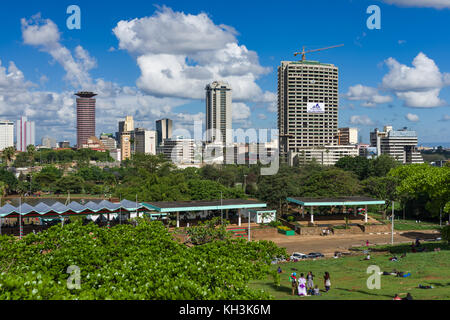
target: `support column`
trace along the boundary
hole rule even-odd
[[[304,219],[304,214],[305,208],[303,204],[301,208],[303,209],[301,209],[302,211],[302,219]]]
[[[353,209],[354,211],[354,217],[358,216],[357,215],[357,208],[355,205]]]
[[[248,241],[251,241],[251,223],[250,214],[251,214],[249,210],[247,210],[248,212]]]
[[[314,215],[313,206],[311,206],[311,223],[314,224]]]
[[[229,220],[229,209],[226,209],[226,220]]]
[[[369,206],[365,205],[365,223],[369,222],[368,221],[368,207]]]
[[[238,209],[238,226],[241,226],[241,209]]]
[[[176,213],[177,217],[177,225],[176,223],[178,229],[180,226],[180,219],[179,212]]]

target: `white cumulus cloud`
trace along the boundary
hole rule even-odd
[[[419,116],[415,114],[409,113],[405,115],[405,118],[409,121],[414,122],[418,122],[419,120]]]
[[[253,101],[272,102],[274,94],[261,89],[255,81],[260,77],[271,70],[260,65],[257,53],[238,43],[235,30],[229,26],[215,24],[204,12],[196,15],[176,12],[169,8],[164,7],[159,9],[150,17],[138,18],[127,21],[120,21],[113,30],[119,41],[119,49],[127,50],[131,54],[137,57],[137,63],[141,71],[141,75],[137,82],[137,86],[146,93],[157,96],[167,96],[192,99],[203,99],[205,85],[215,80],[223,80],[231,83],[234,101]]]
[[[366,115],[353,115],[355,116],[351,116],[350,121],[351,124],[360,125],[364,125],[369,126],[367,125],[372,125],[375,123]]]
[[[414,59],[412,63],[412,67],[402,64],[392,57],[386,60],[385,62],[389,69],[389,73],[385,75],[382,81],[382,86],[387,90],[394,92],[398,98],[403,99],[406,107],[420,107],[425,108],[442,106],[445,102],[438,97],[442,88],[450,83],[450,78],[448,73],[441,73],[434,61],[421,52]]]
[[[450,8],[450,0],[383,0],[385,3],[392,4],[404,7],[422,7],[439,9]]]
[[[66,71],[66,79],[75,87],[79,87],[87,90],[92,84],[92,80],[89,75],[89,71],[96,66],[96,62],[80,45],[75,49],[76,59],[73,56],[69,49],[68,49],[60,43],[60,33],[55,23],[49,19],[42,19],[39,13],[28,20],[24,18],[21,19],[22,34],[24,44],[38,47],[41,51],[49,53]]]
[[[348,92],[344,96],[347,100],[358,101],[364,101],[362,105],[364,106],[371,107],[375,106],[377,104],[387,103],[392,101],[392,96],[384,96],[379,93],[378,89],[371,87],[359,84],[354,86],[349,87]]]

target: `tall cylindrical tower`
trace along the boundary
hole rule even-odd
[[[86,142],[89,137],[95,136],[95,123],[96,125],[95,116],[95,109],[96,99],[92,98],[97,95],[92,92],[79,92],[74,95],[80,97],[76,99],[77,107],[77,147],[79,148]]]

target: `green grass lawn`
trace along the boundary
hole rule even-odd
[[[399,220],[395,219],[394,224],[394,230],[400,231],[417,230],[439,230],[441,226],[437,223],[424,222],[416,223],[416,220],[407,219],[403,220],[400,216]],[[382,215],[377,213],[369,213],[370,216],[380,221],[386,222],[387,223],[391,223],[391,220],[389,219],[382,220]]]
[[[260,289],[268,292],[278,300],[292,299],[297,300],[391,300],[396,293],[403,297],[409,292],[416,299],[421,300],[450,299],[450,247],[442,243],[434,243],[429,245],[430,249],[439,245],[443,251],[438,252],[408,253],[406,257],[400,258],[398,262],[393,262],[388,259],[393,255],[386,252],[375,252],[372,248],[371,260],[363,261],[364,255],[343,257],[338,259],[332,259],[306,260],[298,262],[281,264],[271,266],[275,271],[280,265],[282,270],[280,286],[275,286],[272,276],[265,280],[255,281],[250,284],[251,288]],[[294,272],[307,274],[311,270],[316,277],[314,281],[322,291],[324,289],[323,276],[325,271],[330,272],[331,282],[331,290],[327,293],[321,291],[321,296],[300,297],[291,295],[291,285],[289,281],[289,275]],[[369,265],[376,265],[380,267],[381,272],[395,270],[412,273],[411,277],[403,278],[381,275],[381,289],[371,290],[367,288],[367,280],[370,275],[366,273]],[[396,252],[406,252],[407,246],[395,246],[392,250]],[[434,289],[419,289],[418,284],[427,285],[432,285]],[[389,246],[381,247],[377,250],[385,250]]]

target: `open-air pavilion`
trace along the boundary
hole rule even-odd
[[[118,203],[114,203],[104,200],[98,203],[91,201],[85,204],[81,204],[74,201],[68,204],[67,206],[59,202],[49,205],[43,202],[39,202],[37,205],[33,206],[26,203],[21,204],[17,207],[7,204],[0,208],[0,235],[3,219],[14,218],[18,218],[20,228],[22,228],[22,221],[24,217],[29,218],[40,218],[44,220],[49,219],[60,219],[63,225],[64,219],[74,216],[107,216],[109,222],[111,215],[134,214],[139,217],[139,213],[148,211],[145,206],[139,203],[127,200],[123,200]]]
[[[368,221],[368,206],[375,205],[381,205],[385,204],[385,200],[379,200],[368,197],[354,196],[356,197],[323,198],[297,197],[288,197],[287,200],[290,203],[298,205],[301,207],[301,213],[303,217],[305,213],[305,208],[309,208],[309,211],[311,219],[310,222],[314,225],[314,207],[337,207],[345,213],[348,208],[353,207],[352,212],[357,215],[357,206],[364,206],[364,220],[366,224]]]
[[[149,211],[155,211],[159,213],[165,213],[171,215],[176,215],[176,225],[178,229],[180,226],[180,214],[188,215],[192,217],[198,216],[203,217],[209,216],[211,212],[218,214],[217,211],[221,211],[220,216],[223,218],[225,214],[225,219],[229,220],[229,215],[231,211],[237,212],[238,219],[237,224],[240,228],[242,224],[242,217],[248,217],[249,234],[250,236],[250,230],[252,209],[254,210],[258,209],[258,212],[263,212],[262,208],[267,208],[267,204],[258,200],[228,199],[221,199],[223,200],[201,201],[182,201],[164,202],[142,203]],[[270,211],[271,214],[274,211]]]

